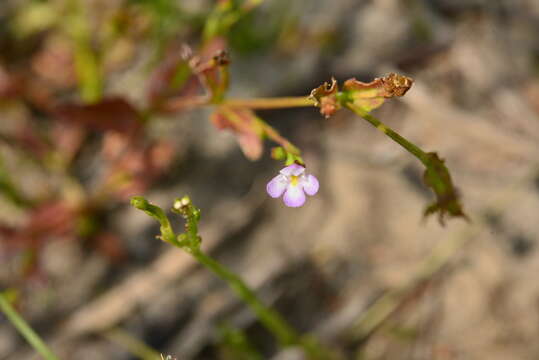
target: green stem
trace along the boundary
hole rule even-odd
[[[172,239],[175,234],[166,215],[160,207],[150,204],[144,197],[136,196],[130,200],[133,206],[143,211],[160,222],[161,226],[161,238],[172,245],[185,251],[223,280],[233,289],[240,298],[244,302],[252,309],[260,321],[277,339],[283,346],[297,345],[303,348],[308,355],[310,359],[332,359],[331,353],[314,340],[306,336],[299,335],[294,328],[287,323],[278,312],[265,305],[240,277],[212,258],[204,253],[200,248],[201,239],[198,233],[198,224],[201,214],[199,209],[194,206],[188,196],[176,199],[171,210],[185,218],[185,232]]]
[[[11,305],[3,293],[0,293],[0,308],[4,313],[8,319],[12,324],[19,332],[28,342],[44,359],[49,360],[58,360],[58,359],[47,346],[39,336],[28,324],[16,311]]]
[[[66,24],[66,30],[71,37],[73,43],[74,51],[75,70],[78,78],[80,95],[83,101],[87,103],[94,103],[99,101],[103,94],[103,85],[99,57],[92,47],[92,35],[84,7],[84,3],[79,0],[71,0],[69,4],[70,5],[71,15]]]
[[[300,344],[300,337],[292,327],[274,310],[265,306],[258,298],[254,292],[244,283],[242,279],[215,260],[205,254],[199,249],[192,249],[189,253],[193,255],[195,259],[213,272],[230,286],[244,302],[249,305],[266,328],[271,331],[282,345]]]
[[[427,167],[431,166],[430,165],[430,161],[428,155],[416,145],[406,139],[397,133],[368,112],[361,108],[350,103],[347,103],[346,106],[355,113],[367,121],[376,128],[385,134],[400,145],[417,158]]]
[[[222,105],[233,107],[242,107],[252,109],[278,109],[282,108],[305,107],[310,107],[314,106],[314,102],[306,96],[300,97],[292,97],[270,98],[237,99],[232,98],[223,100]]]

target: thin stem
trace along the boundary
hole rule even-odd
[[[58,359],[39,336],[28,324],[16,311],[11,305],[4,294],[0,292],[0,308],[4,313],[8,319],[12,324],[19,332],[28,342],[44,359],[49,360],[58,360]]]
[[[254,292],[244,283],[242,279],[221,264],[205,254],[200,249],[196,249],[190,252],[196,259],[199,262],[208,268],[219,277],[228,283],[241,299],[251,307],[261,321],[276,337],[281,344],[285,345],[298,344],[300,341],[300,337],[292,327],[274,310],[265,306],[258,298]]]
[[[350,103],[347,103],[346,106],[355,113],[367,121],[372,125],[385,134],[400,145],[417,158],[426,166],[430,166],[430,161],[428,155],[416,145],[406,139],[397,133],[368,112],[359,107],[354,105]]]
[[[158,106],[159,110],[167,112],[173,112],[188,109],[200,107],[210,104],[210,99],[208,96],[204,95],[203,96],[199,96],[183,98],[174,98],[166,101],[162,104]]]
[[[75,70],[77,75],[80,95],[83,101],[87,103],[94,103],[99,101],[103,94],[103,85],[99,55],[92,47],[92,34],[83,2],[79,0],[71,0],[69,4],[71,8],[71,14],[66,23],[66,30],[71,37],[73,43],[74,51]]]
[[[310,107],[314,106],[314,102],[306,96],[300,97],[292,97],[270,98],[237,99],[233,98],[223,100],[222,105],[233,107],[242,107],[252,109],[277,109],[282,108],[305,107]]]

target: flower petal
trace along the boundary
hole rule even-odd
[[[305,169],[303,166],[299,165],[294,163],[284,168],[279,172],[282,174],[288,176],[295,175],[293,176],[298,176],[304,173]]]
[[[303,188],[305,192],[306,193],[311,196],[315,195],[318,192],[319,188],[319,183],[317,179],[314,175],[308,175],[303,179],[302,184]]]
[[[285,205],[289,207],[299,207],[303,205],[305,203],[306,197],[304,193],[301,185],[297,186],[295,186],[289,185],[287,188],[283,198]]]
[[[268,183],[266,188],[267,192],[271,197],[276,198],[280,197],[284,192],[288,186],[288,182],[285,176],[283,175],[278,175],[275,177],[269,182]]]

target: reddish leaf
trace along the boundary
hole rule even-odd
[[[45,235],[52,236],[64,236],[74,231],[75,227],[75,223],[74,221],[77,215],[76,210],[63,201],[53,201],[39,206],[34,209],[27,225],[27,232],[35,236],[41,236]]]
[[[192,55],[190,48],[183,46],[182,48],[168,52],[163,61],[160,65],[156,67],[151,76],[148,84],[147,95],[148,100],[152,107],[157,107],[162,101],[171,96],[184,97],[192,97],[201,93],[201,85],[199,80],[193,73],[188,61]]]
[[[264,126],[260,119],[250,109],[230,108],[220,108],[218,111],[212,114],[211,119],[215,126],[219,129],[228,129],[232,131],[236,134],[238,142],[243,152],[248,159],[255,160],[259,159],[263,151],[263,146]]]
[[[206,104],[221,98],[228,86],[228,67],[229,61],[228,56],[224,49],[225,41],[217,37],[203,47],[199,54],[194,54],[189,47],[184,45],[182,49],[172,53],[156,71],[151,81],[148,96],[152,107],[165,111],[175,111],[185,108]]]
[[[141,124],[138,112],[132,105],[122,98],[107,98],[98,103],[89,105],[67,104],[58,106],[55,110],[58,117],[62,120],[68,122],[74,122],[93,130],[102,131],[115,131],[130,136],[135,134],[141,128]]]
[[[40,205],[31,210],[27,221],[25,225],[18,229],[14,228],[2,227],[0,230],[0,234],[5,236],[6,242],[13,247],[32,248],[39,248],[43,242],[52,237],[56,238],[63,237],[72,237],[75,230],[75,219],[77,215],[77,210],[62,201],[52,201]]]

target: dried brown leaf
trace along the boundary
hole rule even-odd
[[[361,82],[354,78],[346,80],[343,87],[343,90],[348,93],[348,97],[355,105],[360,107],[367,111],[370,111],[379,107],[384,103],[386,99],[397,96],[399,97],[404,95],[411,87],[413,83],[413,79],[405,76],[391,73],[385,77],[376,79],[368,83]]]
[[[424,177],[425,184],[433,190],[436,196],[436,201],[432,204],[428,206],[424,213],[425,216],[436,213],[438,213],[438,221],[444,226],[446,216],[461,217],[468,220],[467,216],[464,212],[460,201],[458,191],[454,186],[449,171],[445,165],[444,160],[439,157],[437,153],[432,152],[427,154],[429,158],[427,169],[425,170]]]
[[[337,98],[338,89],[337,82],[333,77],[330,84],[326,82],[320,86],[312,90],[310,94],[310,98],[315,101],[315,106],[320,107],[320,113],[328,118],[341,108],[340,104]]]

